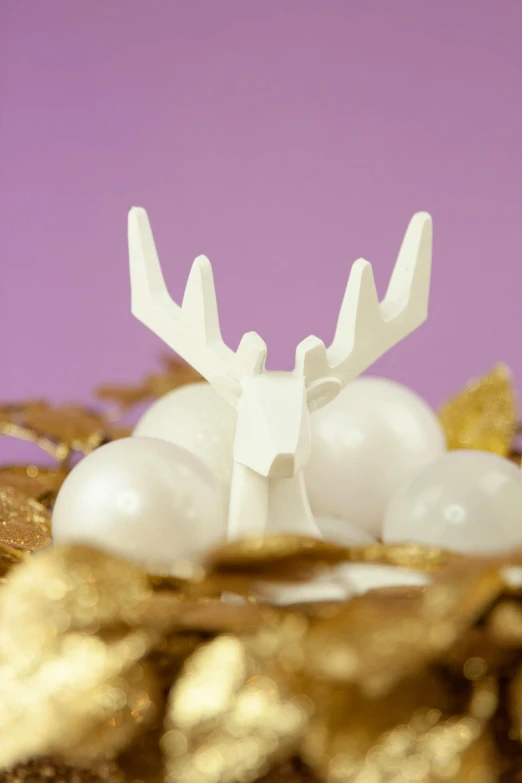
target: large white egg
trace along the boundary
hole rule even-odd
[[[164,570],[179,561],[197,561],[203,553],[225,538],[226,528],[226,500],[223,488],[204,463],[184,449],[159,439],[130,437],[104,445],[80,461],[67,478],[59,491],[52,517],[52,535],[54,543],[83,542],[131,559],[143,565]]]
[[[150,406],[136,425],[133,435],[145,437],[160,438],[182,447],[201,459],[226,488],[230,488],[233,464],[233,446],[237,417],[237,413],[214,389],[210,384],[203,382],[183,386],[165,395]]]
[[[506,459],[492,453],[468,450],[460,450],[447,453],[426,467],[398,490],[388,507],[384,523],[383,538],[386,543],[415,542],[465,553],[494,553],[522,546],[522,476],[518,467]]]
[[[306,483],[312,510],[316,516],[338,517],[363,527],[376,536],[380,535],[386,507],[397,489],[414,472],[443,453],[445,449],[445,437],[435,413],[417,394],[396,382],[366,376],[349,384],[332,403],[312,414],[311,420],[312,440],[311,458],[305,470]]]

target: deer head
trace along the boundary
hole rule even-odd
[[[267,478],[290,478],[303,470],[310,453],[310,413],[333,400],[345,385],[358,376],[394,345],[418,327],[427,317],[431,264],[432,224],[428,213],[417,213],[412,219],[405,235],[385,298],[379,304],[371,265],[361,258],[352,267],[341,306],[334,339],[328,349],[318,337],[310,336],[297,346],[295,368],[290,372],[265,371],[266,345],[256,332],[245,333],[235,353],[224,343],[221,336],[212,268],[209,259],[201,255],[194,261],[180,307],[171,299],[166,288],[147,214],[143,208],[132,208],[129,214],[129,248],[133,314],[198,371],[238,412],[234,461]]]

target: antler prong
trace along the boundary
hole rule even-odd
[[[340,310],[335,336],[330,347],[326,349],[314,338],[315,342],[309,338],[298,346],[296,353],[296,371],[301,370],[304,374],[309,387],[319,385],[322,378],[330,383],[334,377],[339,381],[339,388],[355,378],[395,344],[416,329],[426,319],[429,292],[431,264],[432,224],[430,214],[418,213],[410,220],[384,300],[379,304],[371,265],[363,259],[356,261],[351,270]]]
[[[148,318],[151,305],[166,298],[170,301],[163,276],[152,232],[146,211],[142,208],[134,207],[129,211],[128,226],[128,237],[130,264],[131,298],[131,310],[133,315],[141,321]]]
[[[386,294],[380,306],[384,316],[388,319],[407,307],[411,314],[415,313],[416,318],[422,323],[427,318],[431,272],[432,238],[432,220],[430,215],[424,211],[414,215],[403,238],[395,266],[392,272]]]
[[[242,374],[252,376],[264,370],[264,367],[267,354],[267,346],[261,337],[255,332],[249,332],[244,334],[236,352],[236,363]]]
[[[379,325],[380,317],[379,304],[372,267],[370,263],[361,257],[353,265],[351,269],[340,310],[334,338],[327,352],[328,363],[333,366],[340,364],[346,354],[353,351],[362,341],[367,340],[370,335],[374,334]]]
[[[210,261],[206,256],[200,255],[193,262],[186,285],[181,308],[183,315],[200,334],[200,338],[208,344],[222,341],[220,329],[217,302],[212,267]]]
[[[231,403],[236,400],[239,380],[235,365],[236,355],[222,340],[219,324],[218,310],[211,264],[206,256],[200,256],[194,261],[187,283],[181,308],[172,300],[167,291],[147,214],[143,208],[132,208],[129,214],[129,243],[132,313],[210,382],[215,383]]]

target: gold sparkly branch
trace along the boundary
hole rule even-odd
[[[465,390],[456,395],[442,406],[439,412],[440,421],[445,432],[449,449],[474,449],[490,451],[505,457],[509,455],[518,424],[518,404],[510,370],[504,365],[497,365],[492,371],[480,378],[469,382]]]

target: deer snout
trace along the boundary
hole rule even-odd
[[[234,460],[267,478],[292,478],[304,469],[309,457],[310,448],[297,448],[295,452],[291,453],[278,451],[276,444],[271,443],[264,437],[264,447],[254,452],[244,448],[244,444],[239,439],[234,450]]]
[[[238,417],[234,453],[234,460],[267,478],[291,478],[301,471],[307,463],[310,453],[310,430],[309,413],[304,385],[301,380],[285,374],[274,374],[253,378],[245,387],[238,406]]]
[[[276,478],[280,478],[291,477],[295,475],[295,466],[296,462],[294,454],[277,454],[274,459],[269,469],[269,476]]]

